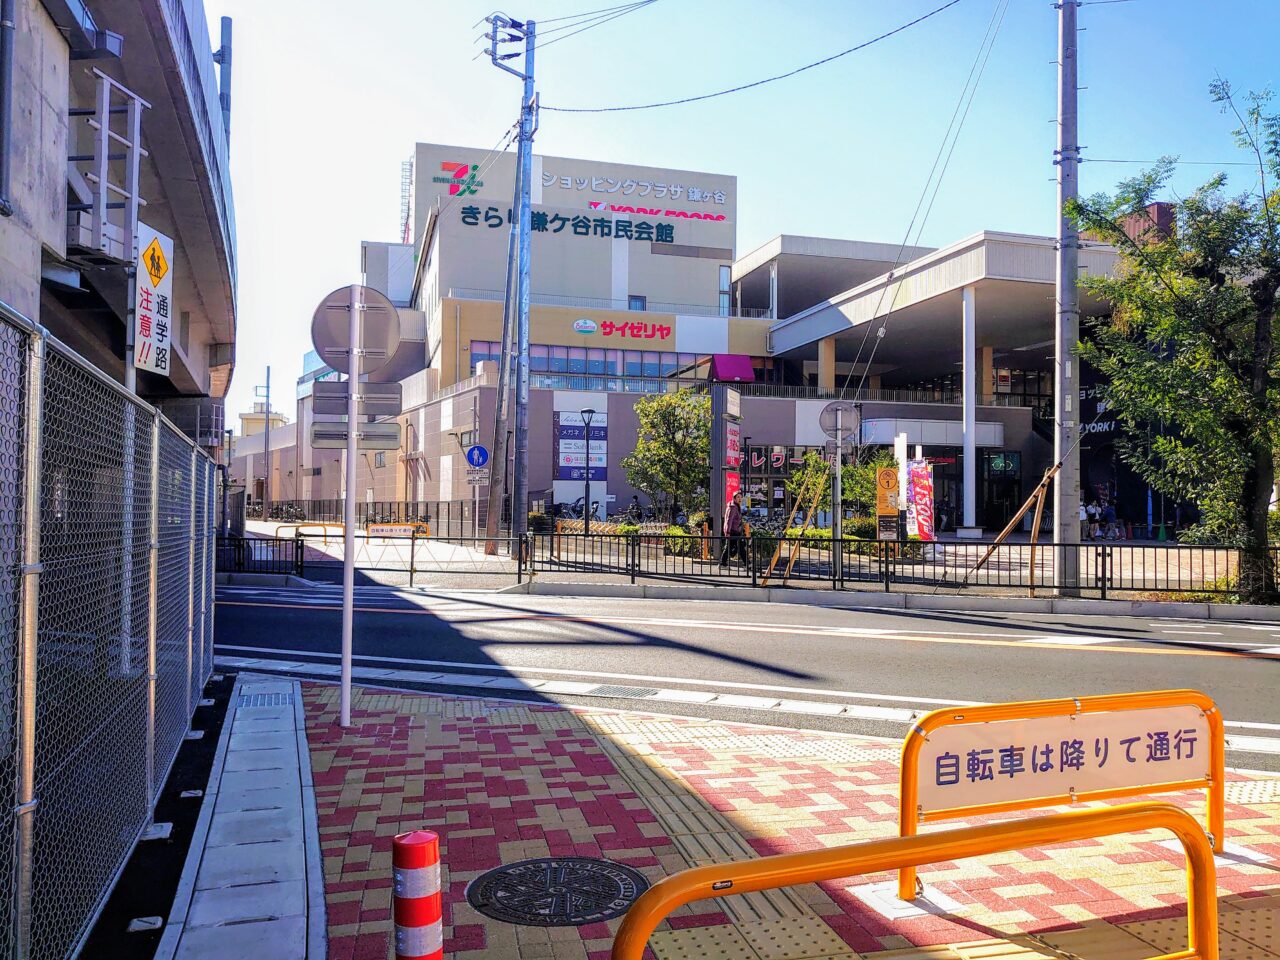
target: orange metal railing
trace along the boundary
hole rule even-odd
[[[814,851],[692,868],[661,880],[639,898],[626,915],[614,941],[611,960],[641,960],[647,941],[659,922],[681,906],[694,901],[865,874],[1070,841],[1152,829],[1168,829],[1181,841],[1187,856],[1189,949],[1161,956],[1156,960],[1218,960],[1216,874],[1213,854],[1204,831],[1193,817],[1170,803],[1142,802],[903,837],[895,837]]]
[[[1224,840],[1224,808],[1225,755],[1223,717],[1211,697],[1199,691],[1182,689],[1008,703],[936,710],[921,718],[904,740],[901,754],[899,835],[914,836],[922,819],[933,821],[1076,803],[1089,800],[1103,800],[1195,789],[1207,789],[1207,827],[1214,850],[1221,853]],[[1132,710],[1188,705],[1200,709],[1209,725],[1209,773],[1207,778],[1100,790],[922,812],[919,803],[919,755],[931,733],[945,726],[1075,715],[1088,713]],[[907,901],[917,896],[915,868],[909,865],[899,871],[899,897]]]

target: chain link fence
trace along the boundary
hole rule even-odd
[[[0,305],[0,637],[0,829],[9,839],[0,839],[0,945],[17,960],[60,960],[75,954],[144,828],[186,732],[212,663],[212,589],[216,476],[210,459],[150,406],[129,394],[67,348]]]

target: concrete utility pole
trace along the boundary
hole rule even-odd
[[[537,107],[534,88],[534,65],[536,26],[533,21],[519,22],[495,13],[488,18],[491,62],[523,80],[518,149],[518,221],[516,291],[516,343],[515,450],[511,532],[513,537],[523,537],[527,529],[528,489],[529,328],[531,241],[530,194],[533,137],[536,131]],[[510,68],[504,61],[516,54],[498,55],[498,44],[523,39],[525,44],[523,72]]]
[[[504,302],[503,327],[495,406],[495,426],[491,446],[489,490],[487,502],[486,553],[496,552],[496,539],[499,535],[504,502],[508,493],[506,482],[507,475],[510,389],[509,378],[515,317],[513,290],[515,283],[517,244],[519,232],[518,222],[512,222],[509,234]],[[513,201],[513,209],[519,209],[522,186],[522,169],[517,163]],[[501,472],[495,483],[495,471]]]
[[[1076,442],[1078,435],[1079,359],[1074,355],[1079,339],[1079,306],[1078,283],[1079,233],[1064,212],[1067,204],[1078,196],[1079,147],[1077,121],[1078,80],[1077,69],[1077,15],[1080,0],[1062,0],[1056,5],[1059,15],[1058,91],[1059,95],[1058,140],[1055,163],[1058,167],[1058,252],[1056,286],[1055,365],[1055,460],[1062,466],[1054,481],[1054,541],[1063,546],[1055,558],[1055,585],[1059,594],[1075,594],[1079,575],[1077,550],[1071,546],[1080,542],[1079,506],[1081,501],[1079,452]]]
[[[259,389],[263,390],[265,411],[264,416],[264,481],[262,505],[262,519],[264,523],[270,519],[272,459],[270,446],[271,426],[271,371],[269,365],[266,369],[266,378],[265,387]]]

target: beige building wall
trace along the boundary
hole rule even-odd
[[[40,314],[41,249],[46,246],[61,258],[66,252],[67,105],[69,85],[69,46],[38,0],[18,0],[14,60],[11,197],[14,208],[12,216],[0,217],[0,299],[28,318],[36,321]]]

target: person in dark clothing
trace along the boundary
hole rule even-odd
[[[744,563],[748,562],[748,555],[742,509],[742,494],[736,492],[725,508],[722,533],[725,539],[720,558],[720,566],[727,566],[735,555]]]

